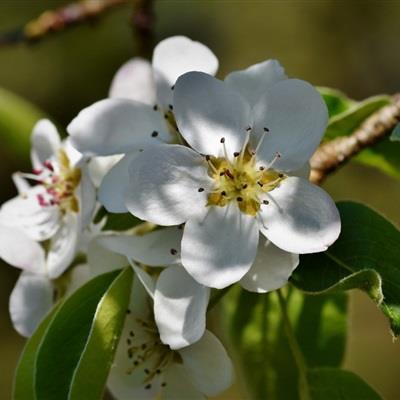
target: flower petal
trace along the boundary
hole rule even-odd
[[[60,213],[57,206],[40,206],[37,196],[45,193],[44,188],[40,186],[36,186],[31,188],[24,193],[9,200],[3,204],[0,210],[0,224],[10,226],[19,229],[34,240],[39,241],[47,240],[53,236],[59,227]]]
[[[102,246],[99,242],[100,236],[91,241],[88,246],[87,257],[91,276],[93,277],[119,268],[126,267],[129,263],[126,257],[115,253],[109,250]]]
[[[160,334],[161,341],[165,344],[169,345],[171,349],[176,350],[187,346],[197,341],[203,336],[206,325],[206,313],[209,297],[210,290],[202,285],[198,284],[185,270],[181,265],[169,267],[163,270],[157,281],[154,299],[154,310],[155,318]]]
[[[72,213],[68,213],[63,216],[62,223],[59,229],[51,239],[51,240],[47,256],[47,264],[48,276],[52,279],[59,277],[70,265],[75,257],[79,238],[79,222],[76,214]]]
[[[117,234],[103,235],[98,238],[98,242],[105,248],[116,253],[124,255],[140,263],[150,266],[164,266],[178,263],[180,260],[180,252],[183,230],[178,227],[167,227],[143,235]]]
[[[205,396],[194,386],[190,379],[190,377],[183,366],[176,363],[172,363],[166,370],[164,374],[164,378],[165,386],[162,390],[161,400],[206,400]]]
[[[277,60],[272,59],[251,66],[244,70],[232,72],[226,76],[224,81],[231,87],[237,91],[248,101],[251,106],[254,106],[258,100],[265,91],[274,84],[279,81],[287,79],[287,77],[283,68]]]
[[[32,164],[35,169],[41,169],[44,162],[52,158],[57,152],[60,147],[61,143],[59,135],[56,127],[51,121],[46,119],[42,119],[37,122],[34,127],[32,132],[31,141],[32,150],[31,151],[31,158]]]
[[[223,155],[223,146],[220,139],[224,138],[228,155],[233,158],[233,153],[241,150],[246,139],[246,130],[252,123],[250,106],[238,93],[223,82],[209,75],[199,72],[189,72],[179,78],[175,86],[174,95],[174,113],[180,133],[193,149],[203,154],[219,156]]]
[[[0,224],[0,258],[12,266],[37,274],[45,274],[45,253],[40,244],[33,240],[21,231],[15,228],[2,226]]]
[[[98,196],[100,202],[110,213],[124,213],[128,212],[125,203],[125,196],[129,183],[129,166],[132,160],[137,156],[138,152],[133,152],[126,155],[111,168],[104,178],[99,189]]]
[[[96,203],[96,191],[93,183],[91,179],[87,164],[81,165],[81,178],[80,183],[77,189],[78,196],[79,200],[81,229],[86,228],[92,221],[94,214]]]
[[[196,343],[179,351],[183,361],[183,365],[190,376],[193,383],[201,392],[208,396],[214,396],[228,388],[232,384],[233,378],[233,367],[232,362],[222,344],[211,332],[205,331],[203,337]]]
[[[22,336],[29,337],[34,331],[39,323],[51,308],[53,303],[53,287],[51,281],[46,277],[42,275],[38,275],[27,272],[23,272],[20,276],[11,294],[9,305],[11,319],[15,328]]]
[[[338,238],[341,229],[340,216],[335,204],[331,198],[325,191],[302,178],[290,177],[284,180],[279,187],[270,192],[268,196],[269,204],[263,207],[260,214],[261,218],[260,229],[265,236],[278,247],[286,251],[299,254],[312,253],[324,251]]]
[[[299,255],[284,251],[280,249],[267,240],[261,238],[257,255],[257,256],[253,265],[249,271],[240,281],[241,286],[247,290],[258,293],[264,293],[278,289],[286,284],[293,271],[299,265]]]
[[[313,86],[303,80],[289,79],[278,82],[267,90],[254,107],[255,132],[258,139],[265,133],[263,128],[268,129],[257,155],[266,162],[270,161],[278,151],[281,156],[274,165],[275,169],[286,171],[297,169],[307,162],[321,141],[328,121],[328,113],[327,108],[321,96]]]
[[[202,157],[187,147],[176,145],[159,145],[146,149],[135,158],[129,167],[130,181],[126,196],[126,206],[131,213],[141,219],[161,225],[178,225],[190,218],[205,212],[207,200],[207,188],[211,187],[212,181],[207,172],[207,165]],[[199,192],[199,188],[206,190]]]
[[[125,99],[106,99],[95,103],[81,111],[69,125],[67,130],[70,135],[73,146],[81,152],[90,155],[98,155],[102,156],[126,153],[136,149],[139,149],[148,144],[161,141],[169,141],[170,137],[167,126],[160,113],[148,105],[131,100]]]
[[[97,188],[100,187],[102,181],[105,176],[111,169],[122,157],[121,155],[115,155],[111,156],[103,156],[95,157],[91,159],[88,165],[90,176],[92,181]]]
[[[172,88],[179,76],[190,71],[199,71],[214,75],[218,68],[218,61],[212,51],[202,44],[183,36],[175,36],[166,39],[158,43],[154,50],[152,62],[157,89],[158,99],[164,109],[168,109],[169,104],[173,104],[172,100],[173,94]]]
[[[206,286],[220,289],[239,281],[250,268],[256,256],[258,242],[259,230],[256,219],[241,212],[235,203],[224,207],[211,206],[207,215],[204,219],[190,219],[185,225],[182,243],[182,262],[187,271],[200,283]]]
[[[152,106],[156,104],[156,92],[152,66],[147,60],[137,57],[126,62],[119,68],[112,81],[109,93],[109,98],[123,98],[138,101]]]
[[[129,260],[130,263],[138,279],[146,291],[149,297],[153,299],[154,297],[156,285],[156,277],[151,275],[145,271],[142,267],[136,264],[133,260]]]

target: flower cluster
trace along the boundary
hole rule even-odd
[[[122,335],[107,386],[117,399],[166,397],[191,399],[214,395],[229,387],[233,375],[231,362],[221,343],[206,327],[206,315],[211,289],[222,289],[237,283],[250,292],[266,293],[284,286],[299,262],[299,254],[325,251],[340,234],[340,218],[334,203],[327,193],[308,181],[308,161],[321,141],[328,119],[327,109],[319,93],[308,82],[288,78],[278,61],[269,60],[229,74],[222,80],[215,78],[219,63],[214,54],[200,43],[179,36],[166,39],[156,46],[151,63],[137,57],[123,65],[114,77],[108,97],[82,110],[67,127],[68,137],[61,141],[53,124],[46,120],[38,122],[32,133],[32,172],[13,175],[19,195],[4,204],[0,211],[0,257],[23,271],[11,296],[10,311],[15,328],[28,337],[56,299],[66,295],[94,275],[131,264],[135,272],[134,288]],[[105,228],[107,219],[118,213],[130,213],[142,222],[124,231],[111,231]],[[106,210],[104,219],[94,222],[101,209]]]

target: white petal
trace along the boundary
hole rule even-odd
[[[86,228],[93,220],[96,203],[96,191],[93,183],[91,179],[87,164],[81,165],[81,178],[80,183],[77,189],[77,194],[78,194],[80,210],[79,209],[81,225],[80,229]]]
[[[120,161],[115,164],[105,176],[99,189],[98,197],[101,204],[111,213],[126,213],[128,211],[125,205],[125,196],[129,183],[129,166],[132,160],[137,156],[138,152],[132,152],[124,156]]]
[[[52,279],[59,277],[70,265],[75,257],[79,238],[79,222],[76,214],[72,213],[68,213],[63,218],[62,223],[59,229],[51,239],[49,250],[47,256],[47,268],[49,277]]]
[[[199,188],[208,189],[213,183],[207,172],[207,165],[203,158],[189,148],[178,145],[160,145],[149,148],[141,153],[134,159],[129,168],[130,176],[130,183],[126,196],[126,206],[131,213],[141,219],[161,225],[177,225],[184,222],[191,217],[204,213],[207,200],[207,189],[199,193]]]
[[[211,332],[206,331],[200,341],[186,348],[180,350],[179,352],[183,360],[183,365],[190,376],[193,383],[201,392],[208,396],[214,396],[225,390],[232,384],[233,378],[233,365],[222,343]]]
[[[308,162],[298,169],[290,172],[291,177],[292,176],[295,176],[303,178],[307,180],[309,180],[311,169],[310,163]]]
[[[156,142],[170,140],[170,136],[164,120],[159,112],[154,110],[151,106],[131,100],[125,99],[106,99],[95,103],[81,111],[69,125],[67,130],[70,135],[73,146],[81,152],[90,155],[98,155],[103,156],[124,153],[139,149],[148,144]],[[157,136],[153,137],[155,131]]]
[[[156,277],[151,275],[145,271],[142,267],[136,264],[133,260],[129,260],[133,269],[135,272],[136,276],[149,296],[153,299],[154,297],[156,285]]]
[[[162,389],[161,400],[206,400],[205,396],[194,386],[190,379],[190,377],[184,367],[184,366],[176,363],[172,363],[166,370],[164,375],[164,379],[166,386]]]
[[[90,273],[90,268],[88,264],[81,264],[74,266],[69,272],[69,278],[68,285],[66,289],[66,293],[65,296],[67,296],[75,291],[88,281],[91,278]]]
[[[156,95],[155,84],[153,76],[153,70],[151,65],[147,60],[140,58],[133,58],[122,65],[115,75],[112,81],[109,93],[109,97],[114,98],[124,98],[133,100],[152,105],[156,104]]]
[[[277,83],[267,90],[254,107],[255,131],[259,138],[265,127],[269,130],[266,134],[258,153],[258,156],[266,162],[270,161],[278,151],[281,156],[274,164],[274,168],[286,171],[297,169],[307,162],[319,144],[325,131],[328,119],[328,113],[327,108],[321,96],[313,86],[302,80],[288,79]]]
[[[259,235],[257,222],[255,218],[241,212],[236,204],[232,203],[225,207],[211,206],[207,215],[203,220],[197,219],[191,219],[185,225],[182,243],[182,262],[187,271],[200,283],[206,286],[220,289],[239,281],[250,268],[256,256]]]
[[[182,135],[192,148],[201,153],[218,156],[223,155],[223,147],[220,140],[224,138],[228,155],[233,158],[233,153],[241,150],[246,139],[246,129],[253,123],[249,104],[234,90],[224,83],[209,75],[198,72],[190,72],[180,77],[175,85],[174,96],[174,113],[179,130]]]
[[[290,177],[284,180],[279,187],[270,192],[268,196],[269,204],[262,207],[260,229],[265,236],[278,247],[286,251],[299,254],[311,253],[325,251],[339,236],[341,227],[340,216],[335,204],[331,198],[325,191],[302,178]]]
[[[183,230],[177,227],[168,227],[141,235],[116,234],[104,235],[98,238],[98,242],[105,248],[116,253],[124,255],[136,261],[149,266],[164,266],[178,263],[180,259],[180,250]]]
[[[126,267],[129,263],[125,256],[122,256],[111,251],[102,246],[99,242],[100,237],[93,239],[89,244],[87,253],[87,257],[91,276],[96,276],[119,268]]]
[[[225,81],[228,85],[237,91],[248,101],[251,106],[254,106],[260,97],[272,85],[279,81],[287,79],[287,77],[283,68],[277,60],[269,60],[253,65],[244,70],[232,72],[226,76]]]
[[[264,293],[278,289],[286,284],[293,271],[299,263],[299,255],[283,251],[265,239],[261,239],[260,242],[257,256],[253,265],[247,274],[241,279],[240,283],[243,288],[250,291],[260,293]]]
[[[28,180],[24,178],[20,172],[17,172],[12,174],[12,179],[15,186],[17,190],[18,194],[22,195],[26,192],[31,188],[31,186],[28,181]]]
[[[24,271],[20,276],[11,294],[9,305],[11,319],[16,330],[23,336],[29,337],[34,331],[39,323],[51,308],[53,303],[53,287],[51,281],[45,276],[33,274]]]
[[[181,265],[169,267],[163,270],[157,281],[154,299],[154,310],[155,318],[160,334],[161,341],[165,344],[169,345],[171,349],[176,350],[187,346],[197,341],[203,336],[206,325],[206,313],[209,297],[210,290],[202,285],[198,284],[185,270]]]
[[[111,169],[122,157],[121,155],[115,155],[113,156],[103,156],[95,157],[91,159],[88,165],[90,176],[92,181],[96,187],[99,187],[104,177]]]
[[[171,88],[175,83],[178,77],[189,71],[199,71],[214,75],[218,68],[218,61],[214,54],[205,45],[182,36],[175,36],[166,39],[158,43],[154,50],[152,63],[156,82],[158,99],[166,110],[168,105],[172,103],[173,92]]]
[[[61,144],[59,135],[57,129],[51,121],[46,119],[41,119],[43,120],[38,121],[34,127],[32,132],[31,141],[32,150],[31,151],[31,158],[33,167],[37,169],[41,169],[43,163],[53,157],[59,149]]]
[[[21,231],[15,228],[2,226],[0,224],[0,256],[4,261],[13,266],[37,274],[45,274],[45,254],[43,249],[40,244],[34,241]]]
[[[39,241],[47,240],[53,236],[59,227],[60,221],[60,213],[58,207],[54,206],[40,206],[37,197],[39,195],[45,193],[44,188],[40,186],[36,186],[31,188],[23,194],[13,198],[3,204],[0,211],[0,223],[7,226],[11,226],[21,230],[34,240]]]

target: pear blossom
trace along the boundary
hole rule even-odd
[[[336,240],[340,232],[340,217],[334,202],[325,191],[309,182],[300,173],[320,142],[327,124],[328,113],[323,99],[309,83],[296,79],[288,79],[278,63],[272,61],[255,65],[244,71],[233,73],[223,82],[203,72],[189,72],[179,78],[174,89],[174,115],[179,132],[189,146],[160,144],[146,148],[129,163],[129,186],[125,193],[125,204],[130,212],[141,219],[165,226],[185,224],[182,237],[181,262],[191,276],[206,287],[223,288],[243,279],[243,284],[260,292],[269,282],[257,283],[258,279],[269,280],[256,266],[251,270],[257,254],[260,232],[268,241],[264,250],[277,262],[276,268],[284,268],[290,274],[296,263],[296,255],[324,251]],[[243,278],[250,272],[251,277]]]
[[[154,308],[154,318],[157,325],[162,343],[174,350],[182,348],[198,341],[204,334],[206,327],[206,314],[210,293],[210,289],[196,282],[186,271],[180,263],[180,246],[182,238],[182,230],[178,227],[170,227],[143,234],[105,232],[94,239],[89,247],[88,256],[88,261],[92,271],[96,274],[108,271],[111,266],[115,269],[125,266],[129,262],[132,266],[137,276],[153,300]]]
[[[111,164],[115,163],[103,179],[98,196],[100,201],[109,212],[122,213],[127,212],[124,200],[125,189],[128,185],[128,166],[139,150],[155,143],[176,141],[176,127],[173,115],[173,90],[177,78],[186,72],[194,70],[215,74],[218,67],[218,61],[215,56],[206,46],[183,36],[174,36],[161,41],[154,49],[152,64],[140,58],[131,59],[120,68],[113,79],[109,94],[110,98],[99,101],[81,111],[67,128],[72,145],[82,153],[89,156],[100,156],[104,164],[108,162],[104,157],[116,156],[120,158],[119,163],[112,159]]]
[[[228,388],[231,384],[233,379],[233,368],[232,363],[222,344],[208,329],[195,344],[176,350],[163,343],[160,337],[160,333],[154,319],[152,308],[152,301],[138,280],[135,280],[130,303],[127,313],[123,330],[107,383],[108,388],[113,396],[118,400],[141,399],[203,399],[207,396],[214,396]]]
[[[46,274],[51,280],[60,276],[72,262],[79,247],[79,239],[83,230],[87,227],[92,218],[95,205],[95,191],[87,172],[87,165],[81,154],[71,147],[68,141],[62,142],[54,125],[48,120],[41,120],[35,126],[32,133],[32,146],[31,157],[34,170],[30,173],[17,173],[13,176],[19,195],[4,203],[0,209],[0,225],[4,228],[13,228],[23,233],[21,240],[7,241],[8,250],[16,255],[23,252],[35,251],[37,255],[36,262],[25,265],[13,264],[31,272],[42,274],[42,269],[46,270]],[[33,242],[48,242],[46,255]],[[38,270],[32,271],[35,264]],[[32,241],[25,239],[29,237]]]

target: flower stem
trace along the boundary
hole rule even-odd
[[[293,331],[291,323],[287,311],[287,304],[285,296],[283,294],[280,288],[277,292],[282,315],[285,331],[289,344],[292,354],[299,372],[299,392],[301,400],[311,400],[307,378],[307,366],[302,352],[300,348],[296,337]]]

